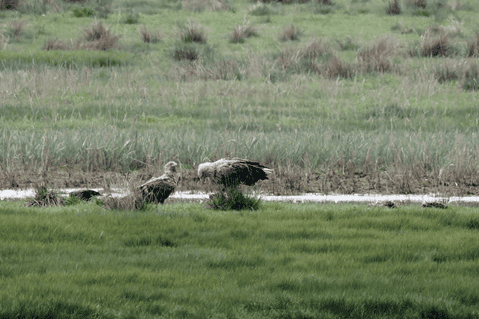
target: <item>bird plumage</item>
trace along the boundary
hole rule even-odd
[[[272,170],[262,165],[258,162],[245,159],[237,158],[227,159],[223,158],[215,162],[211,162],[203,163],[198,166],[198,176],[202,179],[208,177],[215,183],[227,187],[236,187],[242,184],[249,186],[253,185],[260,180],[264,180],[268,179],[268,174],[272,173]]]
[[[174,192],[177,183],[176,174],[176,170],[177,162],[170,161],[165,165],[164,170],[164,174],[159,177],[153,178],[138,187],[141,192],[144,201],[148,203],[163,204],[166,199]]]

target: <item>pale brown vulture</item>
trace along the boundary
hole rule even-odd
[[[147,203],[163,204],[166,199],[174,192],[177,183],[176,174],[176,170],[177,162],[171,161],[165,165],[164,170],[164,174],[159,177],[153,178],[138,187],[141,192],[143,200]]]
[[[208,177],[215,183],[227,187],[236,187],[241,184],[251,186],[260,180],[268,180],[268,174],[270,174],[274,171],[262,165],[258,162],[237,158],[227,159],[223,158],[215,162],[211,162],[203,163],[198,166],[198,175],[201,180]]]

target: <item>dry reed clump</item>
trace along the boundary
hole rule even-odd
[[[204,61],[198,60],[191,63],[180,65],[176,65],[170,70],[170,74],[168,77],[171,79],[187,81],[200,79],[203,80],[240,80],[244,78],[247,72],[242,64],[235,60],[226,59],[215,61],[214,65],[204,65]]]
[[[109,210],[146,210],[147,204],[140,193],[134,193],[123,197],[118,198],[110,196],[102,199],[103,204],[103,208]]]
[[[462,88],[467,91],[478,91],[479,89],[479,66],[476,61],[471,63],[469,63],[467,67],[464,75],[464,79],[463,83]]]
[[[222,0],[183,0],[182,6],[184,10],[187,10],[196,12],[209,11],[224,11],[228,9],[228,7],[224,1]]]
[[[430,32],[426,31],[422,38],[421,51],[421,55],[425,57],[446,57],[450,55],[449,34],[445,33],[441,33],[438,38],[431,38]]]
[[[189,45],[185,45],[181,44],[174,47],[171,52],[171,56],[174,60],[179,61],[186,60],[193,61],[198,60],[199,56],[199,51],[195,46]]]
[[[400,8],[398,0],[392,0],[389,4],[388,8],[386,9],[386,13],[389,15],[397,15],[401,14],[401,8]]]
[[[449,81],[454,81],[459,80],[463,78],[465,73],[464,66],[465,66],[464,62],[460,62],[456,60],[452,59],[445,59],[441,64],[437,65],[434,74],[439,83],[443,83]]]
[[[284,48],[280,53],[275,56],[274,66],[283,72],[296,73],[319,74],[324,73],[324,68],[321,62],[326,60],[330,56],[332,51],[328,44],[319,38],[315,38],[302,48],[288,47]]]
[[[138,12],[134,12],[133,10],[128,10],[126,14],[122,19],[122,23],[127,24],[136,24],[139,22],[140,18],[140,16]]]
[[[307,43],[305,47],[300,50],[299,53],[301,58],[309,58],[313,59],[318,58],[322,58],[331,53],[331,49],[330,48],[322,39],[318,38],[314,38],[309,42]]]
[[[83,7],[77,6],[72,10],[72,14],[73,16],[78,18],[85,17],[90,17],[94,15],[94,9],[90,7]]]
[[[258,32],[255,28],[251,26],[250,22],[245,23],[241,24],[243,25],[237,25],[234,29],[232,33],[230,38],[230,42],[235,43],[244,43],[246,38],[248,38],[254,36],[258,36]]]
[[[211,80],[240,80],[244,78],[245,71],[244,70],[238,61],[230,59],[225,59],[216,62],[214,67],[206,69],[206,67],[202,73],[204,75],[200,78]]]
[[[423,8],[424,9],[426,8],[427,4],[426,0],[405,0],[405,5],[409,7]]]
[[[392,39],[388,38],[383,38],[376,43],[371,47],[364,50],[358,52],[357,58],[361,67],[363,72],[368,73],[373,72],[377,72],[382,73],[390,71],[392,68],[391,58],[395,51],[397,46]]]
[[[143,196],[142,192],[138,186],[143,183],[141,181],[145,179],[144,176],[153,176],[148,168],[146,173],[136,174],[132,174],[129,178],[125,179],[121,179],[117,181],[117,187],[127,189],[128,193],[124,196],[120,197],[106,196],[102,198],[103,206],[104,209],[113,210],[146,210],[147,204]]]
[[[11,36],[14,40],[16,42],[20,41],[19,40],[20,35],[24,32],[25,29],[28,24],[26,20],[19,20],[15,19],[10,22],[10,28],[9,32]]]
[[[264,3],[265,2],[258,2],[252,6],[251,7],[249,10],[249,14],[255,16],[267,16],[273,14],[273,12],[270,8],[269,6],[265,6]]]
[[[351,65],[346,63],[340,59],[340,58],[335,55],[333,55],[326,66],[326,74],[329,79],[346,78],[344,79],[350,78],[352,77],[354,73],[354,69]]]
[[[160,40],[161,42],[161,35],[159,31],[151,31],[145,26],[144,26],[138,30],[144,43],[158,43]]]
[[[479,32],[476,32],[475,37],[474,39],[469,41],[468,44],[468,57],[479,57]]]
[[[0,0],[0,9],[3,10],[16,10],[19,6],[21,4],[21,0]]]
[[[82,45],[83,49],[92,50],[99,50],[106,51],[114,47],[117,43],[121,35],[114,35],[111,33],[109,28],[104,27],[101,21],[96,22],[89,27],[83,29],[83,33],[85,40],[88,42]]]
[[[397,22],[394,26],[391,27],[391,30],[394,31],[400,31],[402,35],[403,34],[408,34],[416,32],[414,28],[412,27],[408,27],[404,26],[401,22]]]
[[[284,72],[289,71],[287,72],[297,73],[301,70],[299,69],[300,65],[300,61],[302,57],[301,53],[301,49],[290,47],[287,48],[283,48],[283,50],[276,55],[274,63],[274,67],[278,68],[280,71]]]
[[[5,36],[5,32],[2,30],[0,30],[0,50],[4,50],[6,49],[9,42],[9,37]]]
[[[349,36],[347,36],[344,40],[336,39],[335,40],[335,41],[339,47],[339,50],[342,51],[352,50],[356,50],[359,48],[359,44],[353,39]]]
[[[27,200],[24,204],[24,206],[29,207],[36,206],[36,207],[59,206],[65,206],[65,200],[60,196],[52,190],[48,191],[47,187],[43,186],[38,186],[38,184],[35,188],[35,197]]]
[[[186,43],[190,43],[194,42],[196,43],[205,44],[207,41],[207,37],[203,27],[199,24],[195,22],[192,20],[188,20],[186,24],[180,27],[177,33],[180,40]]]
[[[46,42],[45,43],[43,47],[44,50],[69,50],[73,49],[72,44],[65,41],[57,39],[51,39]]]
[[[292,25],[286,26],[283,28],[283,32],[279,35],[279,39],[282,41],[294,41],[299,40],[302,33],[298,28],[293,25],[295,24],[290,24]]]

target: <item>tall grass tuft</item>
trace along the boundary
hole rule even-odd
[[[321,62],[325,61],[331,54],[332,50],[326,42],[319,38],[315,38],[303,47],[298,48],[294,47],[286,47],[281,51],[273,56],[274,60],[274,66],[284,73],[293,73],[320,74],[324,71]]]
[[[205,204],[206,207],[215,210],[256,210],[260,208],[260,199],[252,196],[247,196],[235,188],[231,188],[224,191],[217,192],[210,196],[209,200]]]
[[[383,38],[376,43],[371,47],[359,51],[357,57],[361,66],[363,72],[366,73],[377,72],[382,73],[390,71],[392,67],[391,59],[397,47],[392,39],[388,38]]]
[[[436,66],[435,72],[435,76],[439,83],[443,83],[449,81],[454,81],[459,80],[463,78],[465,72],[463,68],[464,64],[451,59],[445,59],[442,63]]]
[[[397,15],[401,14],[401,9],[398,0],[392,0],[389,4],[386,10],[386,13],[389,15]]]
[[[46,186],[40,185],[35,185],[35,196],[27,200],[24,204],[24,206],[29,207],[34,206],[38,207],[57,206],[65,206],[65,202],[63,198],[56,193],[53,189],[48,190]]]
[[[334,4],[331,0],[317,0],[313,1],[313,7],[312,9],[314,13],[319,14],[328,14],[332,12]]]
[[[262,2],[258,2],[250,8],[249,13],[250,14],[254,16],[268,16],[272,14],[273,14],[273,10],[268,6],[264,5]]]
[[[348,36],[343,40],[339,39],[335,39],[335,41],[339,47],[340,50],[343,51],[352,50],[356,50],[360,47],[359,45],[352,37]]]
[[[204,29],[201,24],[196,23],[192,20],[188,20],[187,23],[180,27],[177,33],[180,40],[186,43],[193,43],[205,44],[207,41],[207,36]]]
[[[199,57],[199,50],[196,46],[189,44],[179,43],[172,48],[170,54],[173,59],[178,61],[185,60],[194,61],[198,59]]]
[[[475,91],[479,90],[479,65],[476,63],[470,63],[468,68],[466,69],[464,77],[464,82],[462,86],[463,89],[467,91]]]
[[[423,57],[446,57],[450,55],[449,34],[445,33],[441,33],[438,38],[432,38],[429,32],[425,31],[427,32],[422,36],[421,53]]]
[[[10,39],[9,37],[5,35],[5,31],[4,30],[0,30],[0,50],[5,50],[7,47]]]
[[[109,28],[103,26],[102,20],[97,22],[98,23],[94,23],[88,27],[83,29],[83,33],[85,40],[86,38],[87,43],[83,45],[83,49],[106,51],[112,49],[117,43],[121,35],[113,35]]]
[[[0,9],[3,10],[16,10],[21,2],[21,0],[0,0]]]
[[[90,17],[94,15],[94,9],[90,7],[87,6],[83,7],[77,6],[73,8],[72,13],[73,16],[79,18],[86,17]]]
[[[351,78],[355,72],[354,68],[350,64],[346,63],[340,58],[336,55],[334,54],[328,62],[326,66],[326,74],[329,79],[345,78],[346,79]]]
[[[128,10],[126,15],[123,17],[122,22],[125,24],[137,24],[139,21],[140,17],[138,12],[134,12],[132,9]]]
[[[11,38],[13,38],[15,42],[18,42],[20,37],[24,32],[27,25],[28,24],[26,20],[21,20],[15,19],[11,21],[9,25],[10,25],[9,29],[7,33],[10,37]]]
[[[476,32],[475,36],[472,41],[471,39],[468,43],[468,57],[479,57],[479,32]]]
[[[230,42],[233,43],[244,43],[246,38],[248,38],[254,36],[258,36],[258,31],[251,25],[249,21],[235,27],[230,37]]]
[[[156,43],[161,41],[161,33],[158,31],[150,31],[144,24],[139,30],[139,32],[141,36],[142,41],[146,43]]]
[[[195,11],[193,12],[212,11],[224,11],[228,9],[228,7],[225,2],[224,0],[183,0],[182,2],[182,6],[184,10]]]
[[[292,25],[286,26],[284,27],[282,32],[279,36],[279,39],[284,42],[285,41],[295,41],[299,40],[302,33],[300,29],[294,26],[294,24],[290,24]]]
[[[46,41],[43,47],[43,49],[48,51],[51,50],[71,50],[73,49],[72,44],[67,42],[63,40],[55,39],[51,39]]]

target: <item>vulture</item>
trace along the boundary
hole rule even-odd
[[[164,170],[164,174],[159,177],[153,178],[138,187],[141,193],[143,201],[147,203],[163,204],[170,194],[174,192],[177,183],[176,174],[176,170],[177,162],[171,161],[165,165]]]
[[[198,166],[198,175],[201,180],[208,177],[215,183],[229,188],[233,188],[243,184],[249,186],[254,185],[257,181],[269,179],[267,175],[272,173],[274,171],[262,165],[258,162],[237,158],[227,159],[223,158],[215,162],[211,162],[203,163]]]

